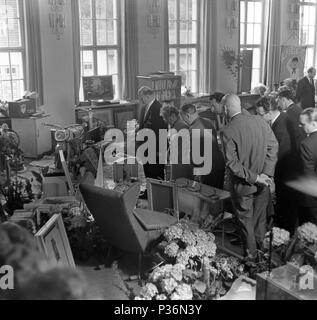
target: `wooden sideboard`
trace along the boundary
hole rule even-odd
[[[139,113],[139,106],[138,101],[130,101],[132,102],[124,101],[119,101],[121,102],[106,104],[102,103],[98,103],[91,107],[88,102],[82,103],[75,109],[76,117],[76,122],[79,124],[83,123],[88,116],[88,112],[83,110],[82,108],[87,108],[87,110],[91,108],[93,112],[93,116],[95,120],[104,122],[107,126],[113,126],[118,129],[122,130],[126,129],[126,122],[129,120],[138,119]]]

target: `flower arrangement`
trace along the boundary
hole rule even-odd
[[[317,242],[317,227],[315,224],[311,223],[307,223],[299,227],[297,231],[299,239],[304,242],[308,244],[315,244],[313,243]]]
[[[288,244],[290,240],[290,234],[288,231],[278,228],[274,227],[272,230],[273,236],[273,240],[272,242],[273,248],[278,248],[280,247]],[[269,249],[270,242],[270,238],[271,232],[268,232],[265,237],[263,245],[265,249]]]
[[[164,238],[168,242],[164,244],[164,253],[168,259],[171,259],[178,264],[184,265],[185,267],[196,268],[202,265],[202,260],[205,258],[213,258],[216,254],[217,247],[215,243],[215,237],[212,233],[208,233],[200,229],[198,225],[185,220],[183,220],[169,228],[164,233]]]
[[[164,249],[164,253],[170,263],[156,268],[149,276],[139,295],[134,300],[211,300],[216,299],[225,294],[235,280],[244,273],[244,266],[235,258],[222,255],[216,255],[217,248],[215,242],[215,236],[212,234],[199,229],[198,225],[192,223],[186,220],[183,220],[169,228],[164,233],[164,237],[166,241],[160,245]]]

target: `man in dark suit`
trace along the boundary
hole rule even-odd
[[[164,180],[164,164],[159,164],[159,130],[168,130],[168,127],[161,116],[161,111],[162,105],[157,101],[155,97],[155,92],[151,88],[147,87],[141,87],[138,92],[139,100],[142,105],[139,122],[139,130],[146,129],[151,129],[155,133],[156,139],[156,164],[150,164],[148,163],[144,164],[144,171],[146,178],[160,179]]]
[[[300,126],[300,116],[302,112],[302,108],[295,104],[292,99],[292,92],[289,88],[285,87],[281,87],[278,96],[278,102],[279,108],[287,114],[287,128],[290,135],[291,141],[292,154],[297,154],[301,143],[306,137],[304,130]]]
[[[310,178],[317,178],[317,113],[316,109],[311,108],[305,110],[302,114],[300,118],[304,129],[308,136],[301,144],[300,148],[300,152],[302,168],[302,173],[305,177]],[[317,225],[317,198],[310,196],[303,196],[303,200],[301,203],[303,208],[302,213],[299,221],[303,223],[307,222],[311,222]]]
[[[192,137],[193,130],[200,130],[200,141],[196,141],[200,144],[200,151],[201,155],[205,155],[204,148],[204,130],[211,130],[213,135],[212,140],[212,169],[210,174],[200,177],[202,183],[219,189],[223,189],[224,182],[224,178],[225,166],[224,157],[219,147],[217,137],[217,133],[211,121],[207,119],[199,117],[199,113],[194,105],[189,104],[185,105],[181,108],[181,114],[183,119],[188,125]],[[191,144],[196,143],[193,140]],[[193,145],[191,149],[193,152]]]
[[[228,124],[222,131],[222,138],[224,147],[226,163],[229,173],[229,188],[231,192],[234,207],[237,218],[241,225],[243,239],[245,244],[246,254],[256,257],[257,245],[262,246],[266,231],[267,214],[268,188],[272,183],[272,178],[274,177],[275,167],[277,161],[278,143],[271,128],[261,117],[257,116],[246,115],[242,113],[241,102],[238,96],[231,94],[224,97],[224,106],[230,120]]]
[[[190,139],[185,139],[181,138],[183,129],[185,134],[189,132],[189,128],[187,124],[181,119],[179,109],[168,103],[166,103],[161,110],[161,114],[164,120],[170,127],[169,134],[169,147],[168,154],[167,158],[168,162],[170,176],[170,180],[175,180],[179,178],[186,178],[191,179],[193,178],[192,171],[192,167],[190,164],[190,157],[187,162],[183,158],[183,154],[185,151],[187,155],[190,155]],[[174,158],[176,153],[172,154],[175,150],[172,149],[177,146],[177,159]],[[174,139],[178,139],[177,141]],[[175,144],[173,143],[178,142]]]
[[[316,75],[316,70],[314,67],[310,67],[307,72],[307,76],[301,79],[298,84],[296,96],[297,99],[301,104],[302,109],[304,110],[308,108],[315,108],[315,88],[314,79]]]
[[[291,136],[288,130],[288,117],[286,113],[280,111],[276,98],[272,96],[262,98],[259,102],[263,106],[265,113],[264,118],[270,125],[279,144],[278,159],[276,166],[274,179],[276,187],[275,221],[278,227],[285,229],[293,233],[297,219],[297,205],[293,202],[293,197],[289,197],[292,191],[284,184],[291,179],[290,178],[296,168],[292,168],[292,160],[294,155],[292,155],[291,140]]]

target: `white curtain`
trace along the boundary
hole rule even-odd
[[[78,0],[72,0],[71,2],[72,18],[72,22],[73,44],[73,55],[74,61],[73,59],[74,67],[74,94],[75,104],[78,105],[79,103],[79,94],[81,82],[81,73],[80,40],[80,20],[79,5]]]
[[[39,9],[39,5],[38,0],[27,0],[24,2],[25,6],[26,36],[26,82],[27,86],[26,89],[30,91],[36,91],[39,95],[39,105],[43,105],[43,98],[44,94],[43,89],[42,57],[41,48],[40,20]]]
[[[138,26],[137,1],[133,0],[122,0],[121,4],[122,18],[122,37],[121,35],[122,43],[121,47],[122,57],[121,55],[122,63],[122,80],[121,84],[122,90],[122,97],[125,99],[135,99],[137,92],[137,78],[139,70],[138,58]]]
[[[281,49],[280,42],[281,44],[281,24],[280,20],[281,16],[281,1],[271,0],[267,0],[267,6],[268,18],[264,33],[266,37],[265,42],[263,65],[263,73],[262,82],[266,84],[270,89],[274,89],[274,84],[279,82],[280,69]]]
[[[216,74],[215,70],[217,49],[216,49],[214,44],[217,36],[217,19],[214,15],[217,11],[216,12],[217,1],[201,0],[200,3],[201,7],[200,8],[201,23],[200,28],[200,47],[199,80],[199,84],[200,92],[205,93],[210,93],[214,91],[216,86]]]

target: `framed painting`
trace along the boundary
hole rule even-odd
[[[39,250],[50,260],[58,265],[71,267],[75,269],[75,264],[69,242],[66,232],[61,214],[55,214],[35,235]]]

